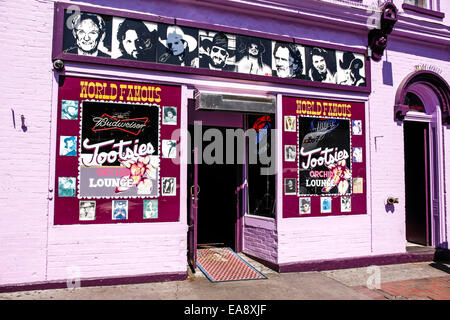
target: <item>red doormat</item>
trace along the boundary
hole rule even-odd
[[[206,249],[197,249],[197,265],[210,281],[215,282],[245,280],[268,279],[250,265],[229,248],[208,248]]]

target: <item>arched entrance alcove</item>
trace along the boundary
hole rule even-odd
[[[450,91],[447,82],[439,75],[433,72],[421,70],[410,74],[400,85],[397,91],[394,109],[394,121],[403,122],[404,142],[405,182],[405,206],[406,238],[407,242],[421,245],[448,248],[448,243],[446,231],[446,218],[444,192],[444,169],[443,136],[444,124],[450,124],[449,108],[450,98]]]

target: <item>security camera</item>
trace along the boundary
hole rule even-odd
[[[396,203],[399,203],[398,198],[390,197],[388,197],[387,202],[388,205],[392,205]]]
[[[64,70],[64,62],[62,60],[58,59],[53,62],[53,66],[55,71],[60,71]]]

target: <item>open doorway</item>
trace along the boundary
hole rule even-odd
[[[228,247],[236,251],[236,226],[238,214],[237,210],[236,187],[242,184],[243,170],[243,165],[235,161],[231,164],[226,164],[227,154],[227,148],[223,148],[222,163],[207,163],[203,158],[197,166],[198,182],[199,188],[197,210],[197,223],[196,227],[197,237],[197,244],[199,248],[212,246],[223,247]],[[215,130],[220,133],[222,137],[226,137],[226,130],[232,128],[213,126],[201,126],[201,136],[208,130]],[[189,165],[189,180],[193,181],[194,169],[194,164]],[[192,138],[194,135],[194,126],[190,126],[189,130]],[[236,149],[238,145],[234,145],[234,156],[238,154]]]
[[[406,239],[409,243],[427,246],[431,245],[430,195],[430,175],[429,134],[429,123],[425,122],[420,122],[404,121],[404,144],[405,166],[405,192],[406,196],[405,203],[406,225]]]

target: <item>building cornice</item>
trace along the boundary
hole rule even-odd
[[[368,33],[373,25],[368,24],[376,13],[379,17],[380,9],[369,7],[361,3],[356,3],[352,5],[346,2],[339,3],[316,0],[303,1],[285,0],[276,1],[260,0],[223,0],[219,2],[215,0],[186,0],[194,3],[224,9],[241,11],[245,9],[254,14],[258,14],[285,21],[300,21],[304,24],[323,27],[326,26],[332,26],[336,30],[350,31],[357,34],[363,34]],[[446,46],[450,46],[450,27],[441,23],[422,20],[405,15],[401,11],[398,20],[392,33],[392,37],[404,40],[419,41],[434,45]]]

